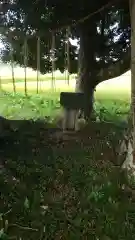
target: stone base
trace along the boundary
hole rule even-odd
[[[64,109],[63,123],[62,126],[63,131],[71,130],[75,130],[76,126],[77,115],[77,111],[73,110],[68,110]]]

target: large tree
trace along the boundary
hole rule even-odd
[[[36,36],[41,35],[41,71],[46,72],[51,70],[51,64],[49,58],[49,51],[51,44],[48,45],[52,35],[52,31],[56,30],[56,54],[57,58],[56,63],[56,68],[59,68],[62,72],[64,69],[64,44],[65,32],[68,25],[70,25],[71,35],[72,38],[78,38],[80,45],[79,70],[79,91],[85,91],[86,101],[85,115],[88,119],[90,115],[90,110],[92,106],[91,102],[94,88],[99,82],[118,76],[126,71],[130,68],[130,22],[128,1],[116,1],[110,2],[106,0],[102,0],[93,2],[87,0],[83,1],[63,1],[59,0],[55,1],[51,0],[47,1],[34,1],[14,0],[2,4],[3,13],[1,15],[1,20],[2,26],[1,30],[7,47],[3,53],[3,59],[9,59],[10,46],[12,46],[14,51],[14,60],[23,66],[22,49],[25,36],[29,36],[28,45],[29,52],[28,65],[36,70]],[[77,72],[77,48],[70,45],[70,72]]]

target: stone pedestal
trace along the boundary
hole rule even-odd
[[[74,130],[72,131],[76,130],[77,125],[76,121],[77,123],[77,117],[78,119],[77,115],[78,111],[74,110],[68,110],[64,109],[63,123],[62,127],[63,131],[70,131]]]

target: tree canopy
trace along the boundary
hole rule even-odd
[[[47,0],[46,1],[40,0],[31,0],[27,1],[21,0],[14,0],[10,1],[1,2],[1,32],[3,41],[5,44],[5,48],[2,55],[3,61],[8,61],[10,58],[10,49],[12,45],[13,51],[14,61],[19,64],[23,65],[23,50],[24,38],[28,36],[28,66],[36,69],[37,66],[36,61],[37,55],[36,48],[37,36],[41,36],[41,72],[45,73],[51,70],[50,54],[52,33],[55,29],[56,67],[62,71],[64,70],[65,66],[64,60],[65,52],[65,34],[67,26],[70,25],[70,36],[73,38],[77,38],[79,42],[81,35],[86,36],[84,40],[85,47],[84,51],[86,52],[85,56],[87,59],[87,64],[91,70],[97,79],[96,84],[99,82],[109,78],[114,77],[126,71],[130,68],[130,56],[129,52],[130,46],[130,18],[129,14],[128,1],[110,1],[106,0],[94,1],[94,2],[86,0],[82,1],[81,0],[77,1]],[[70,72],[77,72],[78,62],[78,57],[77,47],[70,44]]]
[[[19,18],[24,20],[24,24],[26,28],[29,26],[34,29],[36,29],[39,31],[43,31],[43,36],[44,34],[44,27],[50,30],[54,30],[62,28],[68,25],[77,24],[77,22],[86,18],[97,12],[99,12],[103,9],[105,9],[112,6],[116,1],[103,0],[94,2],[86,0],[73,1],[71,0],[67,1],[57,0],[58,1],[50,0],[45,0],[47,1],[41,0],[28,0],[30,1],[22,0],[9,0],[8,2],[5,0],[1,2],[3,13],[7,14],[7,12],[14,13],[14,17],[12,13],[12,20],[14,20],[9,23],[14,25],[15,18],[16,19],[16,23],[19,19]],[[5,18],[2,19],[5,21]]]

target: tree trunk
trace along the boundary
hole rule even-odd
[[[132,174],[135,175],[135,0],[129,0],[129,5],[131,21],[131,112],[130,121],[129,123],[131,127],[128,131],[129,132],[125,134],[124,139],[121,144],[120,154],[123,154],[125,151],[125,158],[122,167],[132,171]]]
[[[131,0],[129,1],[130,3],[130,7],[131,23],[131,95],[132,111],[132,116],[133,132],[133,150],[135,153],[135,0]],[[135,157],[135,154],[133,154],[134,155]]]
[[[79,63],[78,77],[75,91],[78,92],[84,92],[85,96],[85,105],[84,118],[87,120],[89,120],[93,109],[94,95],[94,91],[96,86],[95,75],[93,75],[94,71],[93,70],[95,66],[96,62],[95,57],[95,50],[92,44],[93,41],[95,44],[95,38],[97,29],[96,28],[96,24],[91,24],[91,23],[86,21],[86,22],[80,25],[80,42],[79,59],[78,63]]]
[[[94,95],[95,88],[94,90],[94,88],[90,88],[89,91],[84,90],[82,87],[82,82],[83,76],[79,77],[78,78],[76,81],[76,85],[75,92],[77,92],[84,93],[85,95],[85,111],[83,113],[81,112],[79,116],[82,116],[83,115],[86,121],[88,121],[90,119],[92,111],[93,111]]]
[[[80,48],[79,53],[78,68],[78,79],[77,79],[75,92],[82,92],[85,94],[84,113],[84,118],[87,122],[90,119],[91,113],[93,109],[93,103],[95,86],[96,86],[95,82],[95,77],[93,74],[93,70],[95,66],[96,62],[95,57],[95,50],[92,44],[93,42],[95,45],[95,42],[97,30],[96,22],[91,23],[91,21],[87,20],[89,21],[85,21],[82,25],[81,23],[79,27],[80,37]],[[75,130],[79,130],[80,129],[80,125],[78,121],[79,116],[78,111],[72,111],[68,114],[66,110],[65,115],[65,122],[70,123],[70,126],[67,127],[69,128],[73,128],[73,126],[75,126]],[[67,124],[64,124],[65,129]],[[82,127],[82,122],[81,125]]]
[[[96,84],[95,77],[93,74],[93,70],[95,67],[96,62],[95,57],[95,50],[92,44],[93,42],[95,45],[95,42],[97,30],[96,22],[94,20],[91,24],[91,21],[85,21],[82,25],[81,23],[79,27],[80,35],[80,45],[78,65],[79,65],[78,74],[78,78],[76,83],[76,87],[75,91],[78,92],[84,92],[85,96],[84,117],[87,122],[90,118],[93,107],[93,104],[94,92]],[[63,129],[63,130],[72,129],[79,130],[80,126],[78,120],[78,115],[79,117],[78,111],[69,111],[65,110],[64,112]],[[82,127],[82,122],[81,125]]]

